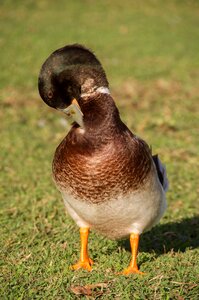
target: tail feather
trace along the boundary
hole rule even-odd
[[[162,185],[165,192],[168,191],[169,186],[169,182],[168,181],[166,169],[165,165],[162,164],[158,156],[159,155],[153,155],[152,157],[155,164],[158,175],[160,182]]]

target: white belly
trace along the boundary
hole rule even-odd
[[[94,204],[76,199],[67,193],[62,191],[64,202],[68,212],[80,228],[81,227],[89,227],[110,238],[121,238],[126,236],[133,232],[140,234],[144,231],[148,230],[158,222],[162,216],[166,208],[166,203],[165,194],[160,183],[156,176],[152,176],[150,174],[141,191],[136,191],[132,192],[127,195],[120,195],[116,198],[112,199],[105,203],[99,204]]]

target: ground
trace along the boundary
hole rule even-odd
[[[3,0],[0,7],[1,47],[0,97],[1,161],[0,187],[1,191],[0,214],[0,267],[0,299],[175,299],[198,299],[199,289],[199,270],[198,266],[199,254],[198,180],[199,124],[199,6],[198,1],[142,1],[119,0],[113,1],[63,1],[25,1]],[[152,147],[154,153],[158,153],[167,167],[170,184],[170,189],[167,195],[168,208],[159,225],[141,237],[140,249],[138,263],[145,276],[134,275],[126,277],[116,274],[128,265],[130,258],[128,241],[111,241],[93,232],[90,236],[89,251],[95,262],[92,272],[78,271],[72,272],[68,266],[77,261],[79,254],[79,235],[77,226],[65,213],[60,194],[56,189],[51,178],[51,163],[55,149],[69,129],[63,115],[47,107],[40,99],[37,89],[37,77],[42,63],[53,50],[70,43],[82,43],[94,50],[107,72],[112,93],[119,108],[123,120],[133,132],[145,139]]]

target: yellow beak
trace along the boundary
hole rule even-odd
[[[80,110],[81,110],[78,102],[74,97],[72,101],[71,102],[71,103],[77,105]]]
[[[75,98],[71,101],[71,105],[66,108],[62,110],[66,115],[68,120],[71,121],[75,121],[78,125],[79,123],[79,126],[83,128],[83,114],[81,110],[77,100]]]

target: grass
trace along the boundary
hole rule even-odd
[[[0,123],[1,131],[1,155],[0,250],[0,299],[176,299],[198,299],[199,289],[199,270],[198,265],[199,255],[198,178],[199,126],[198,122],[199,96],[199,5],[197,1],[102,1],[45,1],[3,1],[0,5],[1,47],[0,73],[1,97]],[[130,257],[128,241],[111,241],[93,232],[90,237],[89,249],[95,264],[92,272],[72,272],[68,267],[78,259],[79,243],[78,228],[65,213],[60,194],[56,190],[51,178],[51,161],[56,147],[69,129],[62,115],[44,105],[39,97],[37,90],[37,77],[41,64],[52,51],[66,44],[75,42],[83,43],[95,51],[107,71],[114,97],[119,107],[123,119],[129,127],[153,146],[153,152],[158,152],[167,166],[171,189],[168,193],[168,209],[160,224],[149,232],[142,235],[140,246],[139,263],[141,270],[146,272],[146,276],[132,276],[126,277],[115,275],[128,264]]]

